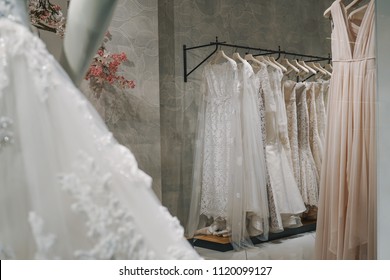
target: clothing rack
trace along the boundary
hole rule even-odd
[[[228,47],[247,50],[247,54],[250,51],[256,51],[260,53],[258,55],[278,54],[276,61],[282,56],[280,55],[299,57],[306,58],[305,62],[311,62],[326,61],[331,62],[331,56],[329,53],[327,57],[315,56],[311,55],[291,52],[281,50],[279,45],[278,50],[274,50],[268,49],[258,48],[233,44],[229,44],[225,42],[220,42],[217,36],[215,42],[211,42],[208,44],[200,45],[191,47],[187,47],[184,43],[183,48],[183,52],[184,74],[184,82],[187,82],[188,76],[201,66],[205,62],[215,53],[217,52],[218,48],[223,46]],[[187,52],[191,50],[208,47],[215,46],[215,49],[204,59],[190,71],[188,71],[187,58]]]

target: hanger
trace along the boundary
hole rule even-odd
[[[287,58],[284,58],[282,61],[282,65],[283,65],[288,68],[290,68],[290,70],[288,70],[285,74],[287,75],[291,73],[293,71],[297,74],[299,74],[300,70],[301,69],[299,69],[295,66],[292,64],[291,63]]]
[[[325,18],[329,18],[331,15],[331,7],[333,6],[331,6],[327,9],[326,9],[323,15]],[[337,0],[337,2],[342,2],[342,0]]]
[[[236,63],[236,62],[225,54],[223,50],[219,50],[215,55],[213,59],[210,63],[212,64],[216,64],[219,60],[224,59],[228,61]]]
[[[238,52],[234,52],[232,57],[234,61],[241,63],[244,63],[245,61],[240,55]]]
[[[263,63],[261,62],[254,57],[253,56],[252,54],[246,54],[244,58],[245,58],[245,60],[249,61],[247,62],[251,61],[257,64],[261,65]]]
[[[368,4],[366,4],[352,11],[348,16],[349,19],[351,20],[355,20],[362,21],[363,18],[365,14],[366,9],[367,11]]]
[[[281,68],[275,64],[273,63],[265,57],[263,56],[256,56],[255,58],[261,62],[265,63],[265,64],[270,66],[274,68],[274,69],[281,70]]]
[[[326,69],[323,67],[322,66],[320,63],[312,63],[320,70],[318,71],[325,72],[324,74],[328,76],[331,76],[332,75],[331,72],[330,72]]]
[[[345,9],[346,9],[346,11],[350,10],[350,9],[361,2],[363,0],[354,0],[349,4],[347,5]]]
[[[326,64],[324,68],[330,73],[334,72],[333,71],[333,68],[331,64],[329,63],[327,64]]]
[[[317,74],[317,71],[311,67],[306,64],[305,61],[301,60],[302,61],[297,62],[304,67],[310,71],[308,72],[310,72],[315,75]]]
[[[309,70],[300,64],[298,62],[295,58],[293,61],[292,59],[292,63],[299,69],[300,69],[300,73],[301,75],[303,71],[304,73],[305,74],[309,74],[310,72]]]
[[[276,59],[274,57],[270,56],[269,58],[271,62],[275,64],[281,68],[281,69],[284,73],[287,72],[287,68],[283,66],[283,65],[276,61]]]
[[[321,67],[317,66],[314,62],[308,62],[307,65],[313,69],[317,71],[323,75],[327,75],[327,74],[326,70]]]

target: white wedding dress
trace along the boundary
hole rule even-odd
[[[130,151],[116,142],[102,120],[51,55],[47,51],[43,43],[25,27],[25,9],[23,1],[13,0],[0,0],[0,259],[58,259],[195,259],[199,257],[184,238],[183,230],[177,219],[172,217],[155,196],[151,188],[151,178],[138,168],[136,160]]]

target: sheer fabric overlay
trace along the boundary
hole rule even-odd
[[[256,104],[258,84],[251,66],[247,63],[237,65],[232,59],[220,64],[209,64],[205,66],[203,74],[203,82],[201,96],[201,103],[198,115],[198,123],[193,174],[193,190],[188,228],[188,236],[193,236],[199,228],[207,227],[208,231],[212,233],[217,221],[225,220],[222,230],[225,236],[229,236],[234,248],[253,246],[249,236],[255,236],[264,240],[268,239],[268,203],[266,185],[266,170],[263,152],[262,133],[260,125],[260,117]],[[209,226],[208,219],[215,222]],[[214,234],[223,234],[218,231]],[[225,196],[222,200],[221,195]]]
[[[0,0],[0,7],[0,171],[0,258],[5,259],[58,259],[181,259],[195,259],[199,257],[184,238],[184,232],[177,219],[172,217],[160,203],[151,190],[151,178],[138,168],[136,160],[130,151],[116,142],[97,113],[73,84],[44,46],[41,41],[15,20],[14,7],[24,1]]]

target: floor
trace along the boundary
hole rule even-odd
[[[308,232],[268,242],[256,245],[252,248],[240,251],[235,251],[221,252],[198,247],[195,247],[196,251],[206,260],[310,260],[314,259],[314,254],[315,232]]]

